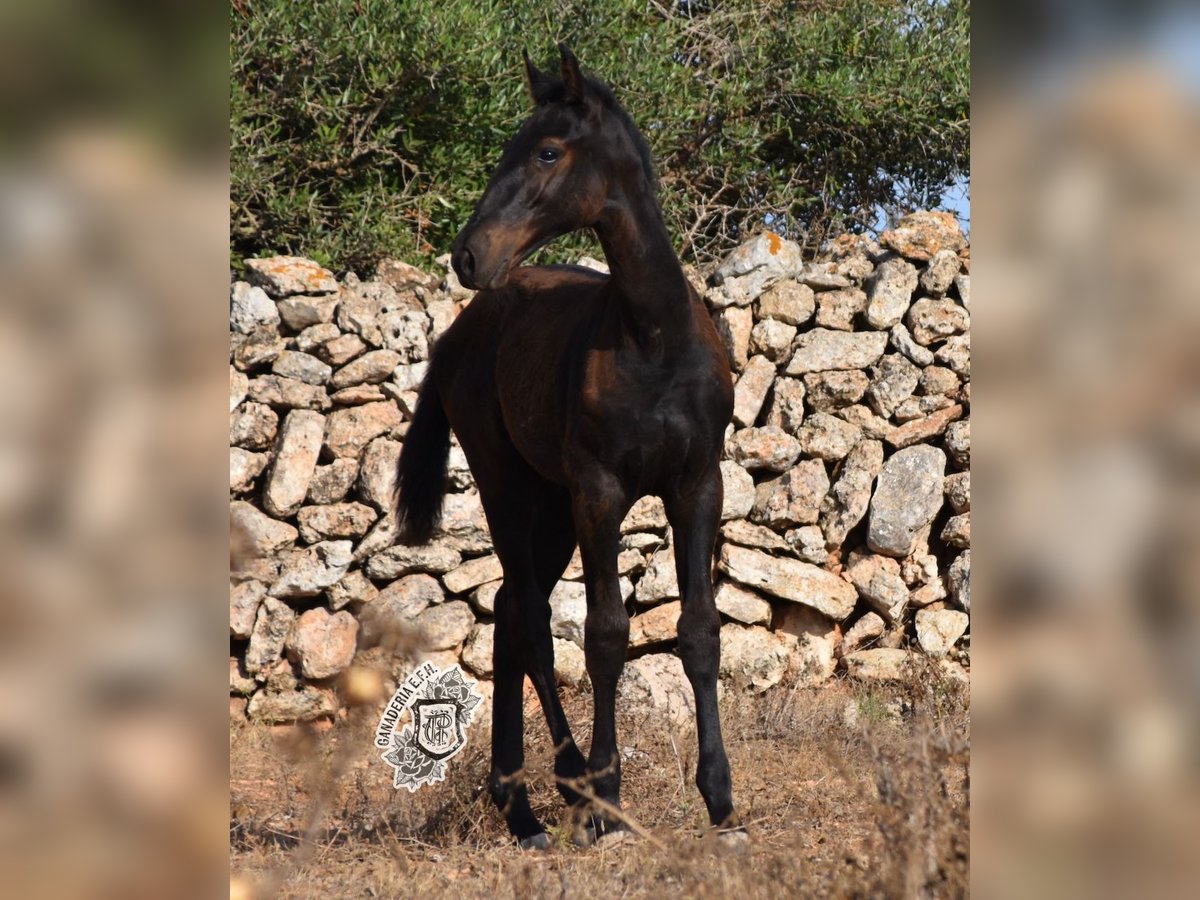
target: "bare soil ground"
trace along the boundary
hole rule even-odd
[[[328,728],[231,724],[231,889],[249,897],[410,897],[501,898],[603,896],[642,897],[962,897],[969,892],[968,704],[963,688],[940,679],[933,667],[907,685],[864,685],[839,680],[817,691],[780,685],[758,698],[726,691],[722,709],[737,806],[752,836],[746,848],[726,847],[707,830],[703,804],[694,785],[695,734],[673,729],[644,710],[621,710],[618,731],[625,754],[622,798],[626,814],[650,836],[610,846],[579,848],[570,841],[569,821],[550,774],[551,752],[540,709],[526,709],[527,774],[534,806],[557,840],[551,851],[522,853],[514,846],[484,788],[489,762],[488,725],[473,725],[467,748],[451,761],[446,781],[411,793],[391,787],[392,772],[371,746],[379,709],[361,707]],[[564,698],[578,741],[586,749],[590,738],[590,695],[566,692]]]

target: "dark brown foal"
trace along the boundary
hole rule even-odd
[[[711,584],[712,557],[722,502],[719,456],[732,409],[731,375],[724,351],[703,304],[684,276],[656,202],[649,148],[607,88],[582,74],[572,52],[561,46],[561,78],[547,77],[525,59],[529,88],[537,108],[509,144],[470,222],[454,241],[451,260],[462,283],[480,291],[438,343],[401,456],[399,505],[403,541],[420,544],[430,538],[441,509],[450,428],[459,437],[480,493],[505,580],[496,600],[492,795],[524,848],[549,844],[516,774],[523,764],[522,678],[528,674],[538,692],[557,752],[555,770],[568,803],[587,805],[564,781],[585,777],[598,798],[619,807],[620,765],[615,724],[615,691],[627,654],[629,619],[619,590],[617,564],[621,522],[633,503],[645,494],[662,497],[672,529],[683,609],[678,624],[678,650],[696,697],[699,755],[696,780],[714,826],[735,827],[729,769],[716,706],[720,624]],[[579,543],[586,587],[585,656],[594,695],[594,730],[586,764],[573,739],[555,689],[548,597]],[[581,228],[594,228],[605,250],[611,277],[571,266],[520,267],[531,252],[556,237]],[[590,808],[596,836],[619,826],[599,808]]]

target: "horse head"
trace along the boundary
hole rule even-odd
[[[557,237],[582,228],[600,226],[610,205],[633,193],[649,190],[653,179],[648,148],[607,87],[582,73],[577,59],[566,46],[560,43],[561,71],[559,78],[539,71],[525,54],[526,83],[536,108],[508,144],[471,218],[452,244],[452,264],[462,284],[473,289],[502,288],[514,268],[539,248]]]

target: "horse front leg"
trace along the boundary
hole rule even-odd
[[[628,503],[624,491],[614,478],[596,478],[576,493],[573,504],[577,534],[584,571],[587,606],[585,625],[585,659],[594,694],[594,720],[592,741],[587,764],[589,784],[600,803],[593,805],[591,826],[593,839],[620,828],[620,822],[610,811],[619,808],[621,769],[616,737],[615,708],[617,685],[624,666],[629,636],[629,618],[620,594],[617,560],[621,522]]]
[[[719,523],[723,489],[719,469],[715,466],[692,489],[665,500],[666,511],[672,525],[677,574],[683,607],[678,623],[678,647],[683,666],[695,696],[699,752],[696,783],[705,802],[711,823],[719,828],[737,825],[733,810],[730,768],[722,736],[717,701],[717,682],[720,659],[720,619],[714,601],[711,574],[716,533]]]

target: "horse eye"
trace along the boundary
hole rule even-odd
[[[557,150],[550,148],[545,148],[540,151],[538,155],[538,161],[545,163],[553,163],[557,161],[560,155]]]

